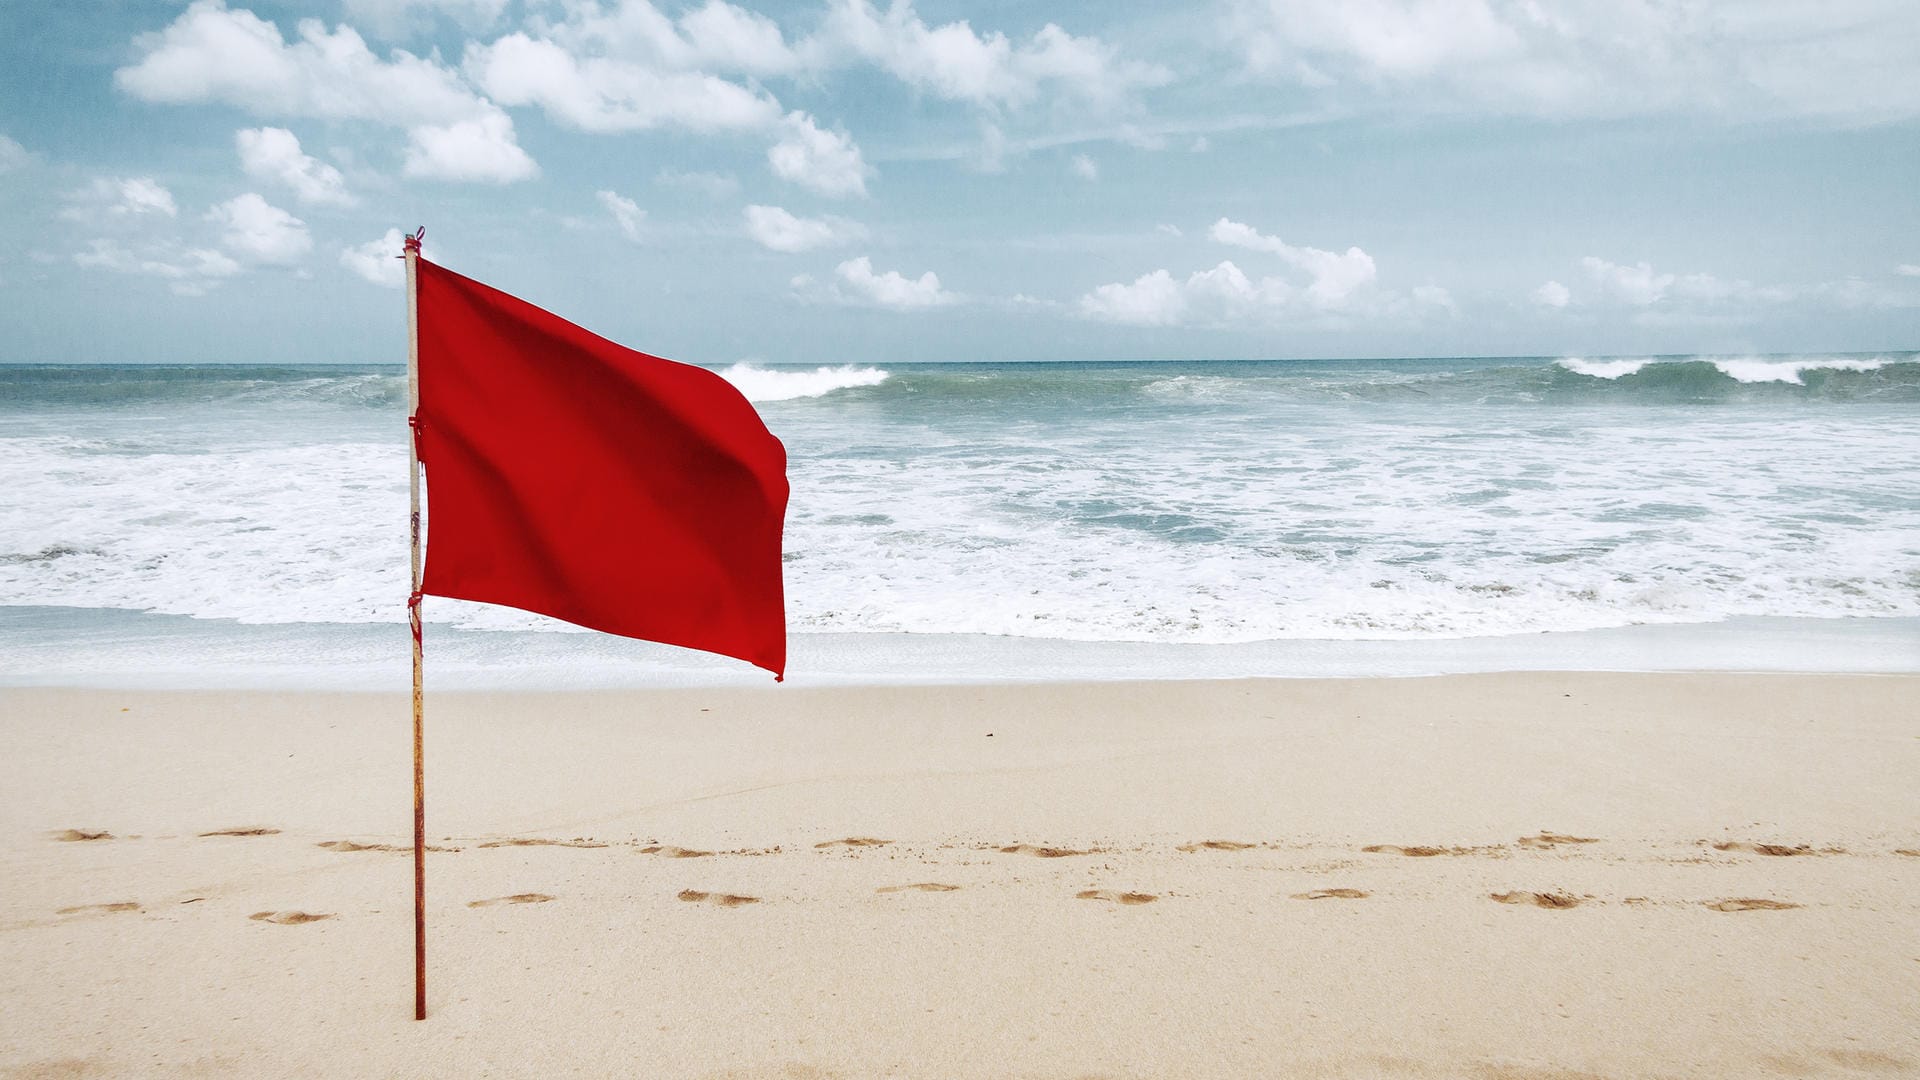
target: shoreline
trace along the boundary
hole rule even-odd
[[[1711,623],[1671,623],[1471,638],[1301,639],[1209,644],[1078,640],[982,635],[887,633],[792,633],[791,686],[948,685],[1081,681],[1434,676],[1522,671],[1920,673],[1920,617],[1866,617],[1823,619],[1750,617]],[[394,690],[409,686],[406,624],[262,624],[95,608],[0,607],[0,686],[211,689]],[[764,685],[771,680],[737,662],[662,645],[585,632],[464,630],[428,623],[427,672],[430,689],[651,689]]]
[[[19,1075],[656,1075],[666,1077],[1273,1077],[1848,1076],[1920,1072],[1920,743],[1920,675],[1536,673],[1401,678],[428,693],[428,866],[430,1020],[410,1016],[407,704],[404,693],[0,689],[0,857],[12,884],[0,898],[0,1070]]]

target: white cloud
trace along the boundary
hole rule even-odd
[[[1184,319],[1188,306],[1184,288],[1163,268],[1138,277],[1131,285],[1112,283],[1099,286],[1080,299],[1080,310],[1089,316],[1132,325],[1176,325]]]
[[[0,134],[0,174],[23,168],[33,160],[33,155],[19,143],[3,134]]]
[[[538,171],[513,140],[512,122],[496,105],[474,93],[451,68],[396,48],[386,61],[375,55],[356,31],[343,25],[330,32],[318,19],[301,20],[295,41],[288,43],[276,25],[245,10],[227,8],[222,0],[198,0],[163,30],[135,40],[141,59],[114,72],[119,89],[145,101],[181,104],[225,103],[259,115],[362,120],[409,129],[408,174],[497,181],[532,176]]]
[[[504,112],[492,112],[475,119],[444,125],[423,125],[410,130],[403,172],[407,177],[498,183],[509,183],[539,175],[538,166],[516,143],[511,120]]]
[[[1450,315],[1458,315],[1458,308],[1449,291],[1442,287],[1429,284],[1415,287],[1410,291],[1414,307],[1417,311],[1438,312],[1445,312]]]
[[[1225,36],[1253,71],[1352,101],[1388,101],[1419,109],[1460,109],[1540,115],[1623,115],[1660,112],[1827,118],[1846,122],[1899,119],[1920,114],[1920,80],[1914,79],[1911,58],[1920,50],[1920,20],[1914,20],[1910,0],[1837,0],[1819,4],[1779,0],[1713,5],[1654,0],[1230,0]]]
[[[345,15],[357,24],[368,26],[378,35],[388,39],[399,39],[432,30],[435,16],[443,16],[469,32],[484,31],[498,22],[509,0],[344,0]]]
[[[1557,309],[1566,307],[1570,303],[1571,295],[1567,287],[1556,280],[1549,280],[1533,291],[1529,296],[1534,302],[1543,306]]]
[[[1313,280],[1304,292],[1305,299],[1316,307],[1333,308],[1341,306],[1359,289],[1376,279],[1376,267],[1371,257],[1359,247],[1350,247],[1344,254],[1308,247],[1296,247],[1286,243],[1279,237],[1263,235],[1252,227],[1223,217],[1211,227],[1210,236],[1216,242],[1277,255],[1285,262],[1309,274]]]
[[[676,127],[699,132],[757,130],[773,124],[780,116],[780,106],[771,96],[705,73],[662,70],[607,56],[579,56],[556,41],[513,32],[487,45],[469,44],[462,66],[475,83],[501,105],[538,105],[557,122],[586,132],[609,133]]]
[[[654,176],[654,182],[658,185],[696,192],[716,200],[731,198],[739,192],[740,186],[738,179],[730,174],[723,173],[662,169]]]
[[[1089,181],[1096,181],[1099,177],[1099,168],[1096,162],[1086,154],[1075,154],[1071,161],[1071,170],[1080,178]]]
[[[1192,272],[1183,282],[1162,268],[1139,277],[1132,284],[1112,283],[1098,287],[1079,298],[1080,313],[1093,318],[1137,326],[1170,326],[1194,323],[1212,325],[1267,319],[1287,310],[1297,299],[1297,293],[1287,281],[1271,277],[1251,279],[1232,261],[1223,261],[1211,270]]]
[[[113,220],[155,215],[171,218],[177,216],[177,206],[169,190],[150,177],[116,178],[99,177],[94,179],[87,187],[68,193],[66,199],[70,205],[58,214],[62,219],[92,224],[101,224]]]
[[[1597,257],[1589,256],[1581,260],[1582,266],[1606,295],[1630,305],[1646,306],[1660,301],[1677,280],[1674,274],[1657,274],[1649,263],[1643,261],[1631,266],[1617,264]]]
[[[1183,232],[1177,225],[1163,223],[1156,225],[1156,232],[1176,238],[1180,238],[1184,236]]]
[[[289,265],[298,261],[311,250],[312,241],[304,223],[285,210],[273,206],[256,193],[246,193],[213,207],[205,217],[222,228],[222,246],[250,262],[271,265]]]
[[[755,241],[770,250],[795,253],[831,246],[841,246],[867,237],[867,230],[858,223],[835,217],[815,218],[798,217],[779,207],[749,204],[743,212],[748,233]]]
[[[171,291],[180,296],[202,296],[223,279],[239,272],[241,268],[237,262],[216,250],[201,248],[179,250],[165,244],[138,252],[127,249],[112,239],[99,238],[91,241],[88,250],[73,254],[74,263],[83,268],[156,277],[166,281]]]
[[[296,136],[284,128],[263,127],[256,129],[241,129],[235,133],[236,148],[245,172],[256,179],[273,181],[288,186],[302,202],[348,206],[357,202],[346,190],[343,176],[339,170],[304,153]]]
[[[864,162],[860,149],[846,133],[821,129],[809,114],[795,110],[784,119],[784,136],[768,152],[769,165],[777,176],[826,196],[866,195],[866,178],[872,170]]]
[[[622,234],[630,241],[637,242],[641,240],[641,226],[647,214],[632,200],[621,196],[610,190],[598,190],[595,195],[598,201],[614,219]]]
[[[536,17],[529,22],[542,34],[580,56],[602,56],[624,63],[662,71],[698,70],[763,76],[796,73],[816,59],[789,45],[774,20],[720,0],[711,0],[673,20],[647,0],[615,0],[606,6],[596,3],[566,3],[564,21],[555,24]]]
[[[1894,269],[1895,273],[1902,276],[1916,277],[1920,277],[1920,265],[1912,264],[1899,264]]]
[[[405,285],[404,236],[399,228],[389,228],[382,237],[360,245],[342,248],[339,258],[340,264],[368,282],[387,288],[400,289]],[[429,245],[423,245],[422,256],[431,259],[437,257]]]
[[[834,48],[846,49],[880,66],[904,82],[944,98],[987,106],[1018,106],[1034,100],[1044,87],[1094,105],[1108,107],[1121,103],[1136,89],[1164,84],[1171,77],[1163,67],[1120,59],[1117,50],[1096,38],[1075,36],[1050,23],[1018,46],[997,30],[981,36],[964,20],[931,27],[914,13],[910,0],[895,0],[883,14],[867,0],[836,0],[822,37]]]
[[[837,281],[846,287],[847,292],[838,294],[841,299],[849,299],[895,310],[918,310],[947,305],[957,301],[959,297],[942,289],[936,274],[929,270],[916,278],[907,278],[896,270],[875,274],[869,257],[862,256],[840,263],[836,269]]]

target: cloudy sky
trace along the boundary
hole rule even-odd
[[[398,230],[425,224],[429,256],[640,349],[701,363],[1872,350],[1920,345],[1920,6],[1909,0],[1203,0],[1181,5],[1084,0],[726,2],[722,0],[100,0],[0,4],[0,361],[390,361],[404,356]]]

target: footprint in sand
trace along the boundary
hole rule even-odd
[[[864,837],[850,837],[842,839],[817,843],[813,845],[816,850],[841,846],[852,848],[861,848],[885,846],[893,841]]]
[[[202,838],[215,837],[251,837],[273,835],[280,833],[281,829],[269,827],[233,827],[224,829],[197,834]]]
[[[713,852],[704,850],[690,849],[669,845],[652,845],[639,849],[640,854],[656,855],[671,858],[695,858],[713,856]]]
[[[493,906],[505,904],[528,904],[549,902],[555,899],[552,895],[537,893],[523,893],[514,895],[478,900],[469,902],[467,906],[474,908]]]
[[[53,839],[64,842],[82,842],[108,840],[114,839],[113,834],[107,831],[93,832],[70,828],[53,834]]]
[[[1184,853],[1191,853],[1203,850],[1237,851],[1250,849],[1258,846],[1252,843],[1221,840],[1206,840],[1178,846],[1177,850]]]
[[[331,919],[336,917],[333,913],[318,914],[296,911],[261,911],[249,916],[250,920],[268,922],[281,925],[298,925]]]
[[[1025,844],[1006,845],[998,849],[1001,853],[1020,854],[1028,854],[1043,858],[1056,858],[1087,855],[1094,853],[1093,850],[1080,850]]]
[[[1356,889],[1343,887],[1317,890],[1292,895],[1293,899],[1303,900],[1340,899],[1359,899],[1368,897],[1369,893]]]
[[[886,894],[902,892],[907,890],[926,892],[948,892],[960,890],[960,886],[947,884],[927,882],[876,888],[876,893]]]
[[[760,898],[742,895],[711,893],[688,889],[677,893],[678,900],[691,903],[707,903],[725,907],[737,907],[761,902]]]
[[[1427,846],[1370,845],[1360,849],[1365,853],[1392,853],[1410,857],[1429,857],[1452,854],[1465,854],[1470,850],[1463,848],[1446,848]]]
[[[607,844],[582,838],[575,838],[571,840],[564,840],[541,838],[508,838],[478,844],[480,848],[516,847],[527,846],[556,846],[576,848],[606,848]]]
[[[1159,898],[1155,895],[1136,892],[1120,892],[1112,890],[1098,890],[1090,889],[1076,893],[1076,898],[1086,900],[1101,900],[1126,905],[1140,905],[1154,902]]]
[[[1771,911],[1797,909],[1803,906],[1799,904],[1758,898],[1730,898],[1711,901],[1703,901],[1703,906],[1715,911],[1724,912],[1737,912],[1763,910]]]
[[[137,912],[142,909],[137,902],[115,902],[109,903],[81,905],[59,909],[56,914],[64,915],[87,914],[102,914],[132,912]]]
[[[1597,838],[1580,837],[1543,830],[1538,835],[1519,838],[1517,842],[1520,847],[1528,849],[1551,849],[1563,845],[1585,845],[1599,842]]]
[[[365,844],[348,840],[337,840],[333,841],[318,842],[315,846],[330,850],[344,852],[360,852],[369,851],[391,853],[411,852],[411,846],[405,846],[381,843]],[[441,853],[459,852],[459,848],[426,845],[424,850],[428,852]]]
[[[1826,854],[1844,854],[1844,849],[1830,848],[1817,850],[1808,845],[1789,845],[1732,841],[1723,841],[1711,845],[1714,850],[1725,852],[1743,852],[1775,857],[1808,856]]]
[[[1546,893],[1523,891],[1490,894],[1492,899],[1503,904],[1516,905],[1529,904],[1543,908],[1560,910],[1574,908],[1584,903],[1581,898],[1562,893]]]

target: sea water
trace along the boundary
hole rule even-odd
[[[785,571],[795,679],[1077,677],[1428,672],[1513,667],[1754,667],[1920,671],[1920,353],[1813,356],[850,365],[800,368],[739,365],[719,371],[749,397],[791,454]],[[407,508],[404,371],[396,367],[70,366],[0,365],[0,682],[400,685],[406,680]],[[616,685],[760,678],[734,663],[592,634],[516,610],[429,598],[429,670],[456,685]]]

